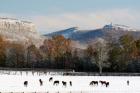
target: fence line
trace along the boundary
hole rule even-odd
[[[28,74],[35,75],[40,75],[38,76],[43,75],[56,75],[71,76],[140,76],[140,73],[126,73],[110,72],[105,72],[101,74],[100,74],[97,72],[74,72],[74,70],[68,69],[67,70],[63,69],[52,69],[36,68],[0,68],[0,74],[16,75],[24,75],[22,74],[30,75]]]

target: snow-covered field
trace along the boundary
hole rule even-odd
[[[40,76],[36,74],[33,75],[30,73],[29,72],[27,76],[26,73],[21,74],[23,75],[17,73],[16,75],[0,74],[0,92],[40,92],[57,93],[94,93],[140,93],[140,77],[134,76],[136,77],[116,76],[69,76],[51,75],[48,74],[44,75],[40,75]],[[89,86],[89,83],[92,81],[101,81],[99,80],[107,81],[111,82],[110,83],[109,87],[102,86],[99,82],[99,85],[97,86]],[[53,85],[53,82],[55,80],[59,80],[60,82],[58,86]],[[66,81],[67,82],[67,86],[65,88],[62,84],[62,81]],[[28,81],[28,86],[26,87],[23,85],[24,81]],[[39,79],[42,79],[43,83],[43,86],[40,86]],[[49,78],[52,77],[54,78],[52,79],[54,80],[49,83]],[[127,83],[127,79],[128,80],[130,81],[130,85],[128,87]],[[72,86],[69,85],[69,81],[72,81]]]

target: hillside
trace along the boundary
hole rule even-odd
[[[110,25],[106,25],[103,27],[98,29],[88,30],[80,30],[76,27],[71,28],[59,31],[53,32],[54,33],[45,34],[45,36],[50,37],[57,35],[62,35],[66,38],[69,38],[75,41],[80,41],[78,42],[83,43],[85,44],[98,38],[105,38],[109,36],[110,36],[116,39],[123,35],[128,33],[133,35],[134,37],[138,38],[140,36],[140,32],[137,30],[133,29],[130,27],[124,25],[112,24],[108,24]]]

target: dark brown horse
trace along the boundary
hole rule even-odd
[[[105,81],[98,81],[102,84],[100,85],[105,85],[107,88],[109,86],[109,82]]]
[[[67,87],[65,86],[67,86],[67,82],[63,81],[62,82],[63,86]]]
[[[106,85],[106,81],[98,81],[102,84],[100,85]]]
[[[91,80],[90,85],[97,85],[98,87],[98,81],[92,81]]]
[[[109,85],[109,82],[106,82],[106,87],[110,86]]]
[[[43,84],[43,81],[40,79],[39,78],[40,86],[44,85]]]
[[[28,85],[28,81],[24,81],[24,86],[27,87]]]
[[[53,85],[58,85],[59,83],[59,81],[57,80],[55,81],[54,81]]]
[[[127,84],[129,87],[129,80],[127,80]]]
[[[50,77],[49,80],[50,83],[53,79],[53,77]]]
[[[70,86],[72,86],[72,81],[68,82],[70,83]]]

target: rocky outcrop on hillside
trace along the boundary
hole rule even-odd
[[[36,44],[41,43],[39,42],[43,39],[42,38],[39,34],[40,33],[37,33],[35,26],[33,23],[26,21],[22,21],[17,19],[7,18],[0,18],[0,35],[5,38],[5,39],[9,41],[16,42],[27,43],[25,44],[29,43],[33,43]]]

